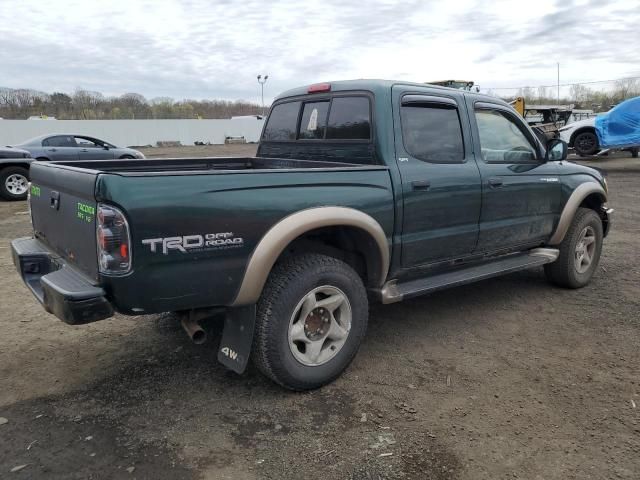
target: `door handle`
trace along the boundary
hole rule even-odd
[[[488,180],[488,182],[490,187],[497,188],[503,186],[503,181],[501,178],[497,177],[493,177]]]
[[[47,150],[51,152],[55,152],[58,150],[54,148],[50,148],[50,149]]]
[[[82,149],[79,151],[84,152],[88,152],[88,149]]]
[[[426,180],[422,181],[413,181],[411,184],[413,190],[416,191],[421,191],[428,190],[430,187],[430,181]]]

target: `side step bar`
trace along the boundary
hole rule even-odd
[[[453,271],[422,278],[415,279],[400,283],[396,280],[390,280],[379,291],[382,303],[386,304],[398,302],[403,300],[439,290],[469,283],[501,275],[535,267],[554,262],[560,253],[557,249],[543,248],[538,248],[528,252],[511,255],[488,262]]]

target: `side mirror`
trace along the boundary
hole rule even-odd
[[[566,160],[568,153],[568,148],[567,143],[562,140],[555,138],[557,139],[551,139],[547,141],[546,147],[545,162],[553,161],[557,161]]]
[[[109,150],[109,145],[105,143],[104,145],[103,143],[103,147],[105,150]]]

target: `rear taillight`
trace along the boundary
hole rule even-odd
[[[27,201],[28,211],[32,226],[33,226],[33,218],[31,206],[31,190],[32,186],[31,182],[28,183],[27,196]]]
[[[125,217],[119,209],[108,205],[98,204],[97,211],[96,233],[99,270],[101,274],[114,275],[128,273],[131,268],[131,256],[129,227]]]

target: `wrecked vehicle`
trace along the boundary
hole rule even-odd
[[[561,138],[581,156],[601,154],[611,150],[625,150],[630,152],[633,158],[638,158],[640,150],[640,97],[635,97],[621,103],[608,112],[600,115],[567,125],[559,130]]]

